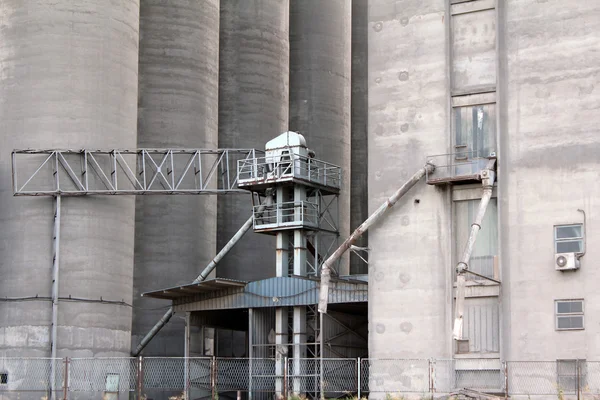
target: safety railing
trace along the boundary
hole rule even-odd
[[[295,394],[305,395],[312,398],[354,396],[362,397],[377,393],[399,397],[418,397],[456,393],[462,389],[518,398],[600,398],[600,362],[578,360],[501,362],[497,359],[464,359],[444,360],[422,359],[368,359],[364,358],[320,359],[269,358],[265,359],[233,358],[187,358],[139,357],[135,358],[0,358],[0,398],[12,399],[43,398],[70,399],[120,398],[160,400],[194,398],[218,398],[220,394],[227,396],[248,392],[257,398],[267,398],[274,394],[282,398]]]
[[[273,230],[285,228],[318,228],[320,215],[318,204],[306,201],[288,202],[279,203],[267,206],[255,206],[253,211],[254,215],[254,230]]]
[[[323,187],[338,190],[341,188],[341,168],[333,164],[324,161],[301,155],[292,153],[284,156],[268,156],[245,159],[238,161],[238,172],[237,181],[240,188],[248,188],[254,186],[293,180],[298,180],[317,185]]]
[[[495,157],[495,155],[486,154],[476,151],[463,151],[454,153],[428,156],[426,161],[435,165],[435,170],[432,172],[427,172],[426,181],[429,184],[439,184],[452,182],[469,181],[476,181],[480,180],[480,172],[485,169],[490,159]]]

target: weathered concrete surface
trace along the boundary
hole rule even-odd
[[[599,164],[600,160],[600,44],[600,3],[583,1],[565,2],[554,0],[532,2],[528,1],[508,0],[501,11],[501,76],[502,106],[499,188],[500,202],[504,316],[504,356],[508,359],[600,359],[600,293],[597,287],[600,277],[596,261],[600,255],[600,217],[597,211],[600,204]],[[562,273],[554,270],[553,224],[584,222],[578,208],[587,212],[587,254],[582,258],[580,271]],[[585,330],[562,332],[554,331],[554,299],[584,298],[585,304]]]
[[[369,212],[373,211],[417,170],[423,166],[427,155],[446,153],[450,136],[447,127],[449,85],[447,73],[446,46],[445,0],[415,1],[372,0],[369,4],[369,53],[368,74],[369,126],[368,158]],[[369,292],[369,356],[376,358],[415,358],[429,357],[446,358],[451,356],[450,297],[451,260],[450,253],[450,209],[447,193],[422,183],[417,185],[402,199],[383,221],[370,231]]]
[[[221,5],[219,93],[219,148],[254,148],[263,149],[266,142],[288,129],[289,58],[289,2],[285,0],[247,0],[243,1],[223,1]],[[275,240],[273,236],[249,233],[224,259],[217,268],[217,276],[245,280],[253,280],[275,276]],[[252,214],[252,204],[250,195],[229,195],[218,198],[218,229],[217,248],[222,248]]]
[[[345,0],[333,0],[325,2],[314,0],[291,0],[290,8],[290,130],[297,131],[304,135],[310,148],[316,152],[318,158],[340,166],[343,171],[342,189],[339,200],[339,230],[342,238],[348,237],[350,232],[350,121],[351,71],[352,3]],[[346,254],[339,263],[340,274],[348,275],[349,271],[349,258]]]
[[[3,228],[0,233],[0,275],[0,297],[51,296],[53,204],[50,198],[29,199],[12,197],[11,181],[10,150],[14,148],[111,148],[136,147],[139,4],[137,0],[112,1],[109,7],[104,0],[60,1],[8,1],[0,2],[0,66],[0,127],[1,131],[0,174],[0,219]],[[63,198],[61,244],[61,265],[59,295],[90,299],[123,300],[130,304],[132,300],[134,221],[134,199],[127,197]],[[126,306],[62,301],[59,305],[58,356],[128,355],[130,346],[131,308]],[[0,355],[49,356],[51,303],[47,301],[0,303]]]
[[[205,148],[217,148],[218,120],[219,0],[181,0],[166,2],[159,0],[142,0],[140,6],[140,51],[138,137],[138,147]],[[140,340],[162,316],[166,310],[157,308],[170,304],[164,301],[139,297],[143,292],[190,282],[199,274],[215,255],[216,245],[216,196],[138,196],[136,206],[136,228],[134,286],[134,303],[138,308],[133,311],[132,346],[137,346]],[[175,316],[150,343],[144,351],[145,355],[184,356],[184,320]]]
[[[368,137],[367,133],[368,107],[368,0],[353,0],[352,5],[352,67],[351,74],[351,145],[350,198],[350,232],[354,231],[358,226],[368,218]],[[354,252],[350,256],[350,274],[364,274],[368,272],[368,264],[365,263]],[[363,247],[368,246],[368,231],[357,241],[356,246]],[[362,256],[367,258],[367,254],[363,252]]]

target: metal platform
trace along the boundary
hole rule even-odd
[[[429,156],[426,161],[435,165],[435,170],[431,173],[428,172],[426,176],[426,183],[430,185],[465,184],[482,182],[481,171],[485,169],[488,165],[489,161],[495,159],[495,155],[491,155],[486,157],[481,157],[472,152],[455,153]]]
[[[277,183],[283,183],[300,184],[317,188],[325,193],[338,194],[341,188],[341,167],[316,159],[296,154],[292,154],[293,159],[273,156],[243,159],[238,161],[238,174],[237,179],[238,187],[255,192],[262,192]]]

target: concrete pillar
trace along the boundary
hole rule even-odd
[[[2,145],[0,155],[0,218],[2,225],[0,232],[0,272],[0,292],[3,297],[51,296],[53,201],[49,198],[16,198],[12,196],[10,150],[14,148],[135,148],[138,77],[139,4],[137,0],[123,0],[107,4],[105,0],[68,1],[64,0],[7,0],[1,2],[0,61],[3,73],[0,77],[0,128]],[[134,222],[134,199],[130,197],[98,197],[94,198],[62,198],[62,213],[59,297],[132,302]],[[74,301],[62,301],[59,306],[57,356],[127,356],[130,350],[131,306]],[[0,356],[50,356],[51,304],[46,301],[0,302]]]
[[[221,8],[219,115],[219,148],[253,148],[264,149],[264,144],[288,128],[289,5],[287,0],[222,1]],[[248,234],[228,255],[221,263],[217,271],[217,276],[245,280],[254,280],[272,277],[275,271],[274,260],[265,258],[264,254],[274,254],[273,239],[266,235]],[[225,244],[251,214],[252,206],[250,195],[231,195],[218,198],[218,248]]]
[[[342,190],[339,205],[339,215],[340,233],[345,239],[350,233],[350,135],[351,15],[352,2],[345,0],[291,0],[290,5],[290,130],[297,131],[304,135],[308,143],[320,159],[339,165],[343,170]],[[349,274],[349,258],[346,254],[340,264],[340,274]]]
[[[218,131],[219,0],[178,0],[166,2],[159,0],[142,0],[140,6],[140,54],[138,147],[216,148]],[[136,229],[134,285],[135,289],[134,304],[144,309],[134,309],[133,335],[132,340],[134,347],[163,314],[164,310],[147,310],[165,305],[163,301],[139,297],[142,292],[191,282],[216,254],[216,196],[138,196],[136,206]],[[180,318],[173,318],[152,341],[144,351],[144,355],[169,356],[183,356],[182,334],[184,325]]]
[[[287,358],[288,338],[288,309],[284,307],[280,307],[275,310],[275,322],[276,344],[276,350],[275,354],[276,360],[276,376],[284,376],[284,371],[286,367],[285,363]],[[283,379],[276,379],[275,388],[276,396],[280,397],[284,394],[286,387]]]
[[[368,139],[367,132],[368,108],[368,0],[352,0],[352,56],[351,79],[351,165],[350,180],[351,184],[350,193],[351,210],[350,219],[350,231],[353,231],[368,218]],[[368,265],[355,254],[350,253],[350,274],[363,274],[368,273]],[[354,244],[359,247],[368,247],[368,232],[365,232]]]

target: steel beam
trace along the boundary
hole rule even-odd
[[[113,195],[159,195],[247,193],[246,189],[238,189],[237,161],[252,159],[263,152],[252,149],[157,149],[67,150],[13,150],[12,155],[12,170],[13,192],[14,196],[52,196]]]

